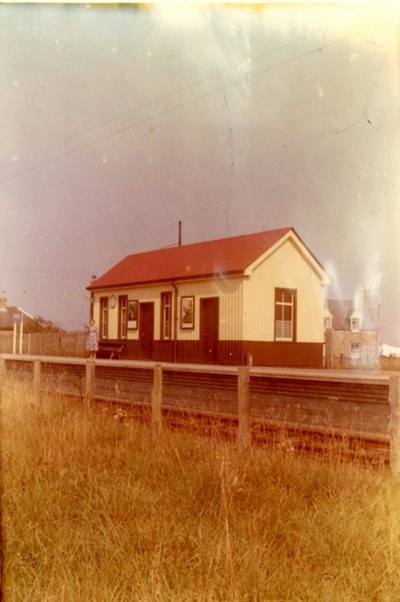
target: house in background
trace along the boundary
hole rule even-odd
[[[379,344],[378,309],[373,307],[369,291],[365,290],[362,297],[358,300],[327,299],[324,311],[325,347],[325,367],[330,368],[376,368],[379,364]]]
[[[35,320],[32,316],[22,309],[16,306],[8,305],[7,296],[4,290],[0,295],[0,332],[9,332],[14,330],[22,321],[26,324]]]
[[[23,353],[23,333],[25,328],[28,327],[34,323],[34,318],[20,307],[8,305],[7,296],[4,290],[0,295],[0,351],[4,352]]]
[[[322,266],[303,242],[293,228],[275,230],[179,246],[127,256],[104,274],[90,283],[92,313],[99,326],[101,341],[124,343],[123,358],[184,362],[229,364],[238,365],[252,362],[256,365],[318,367],[323,367],[324,333],[323,327],[324,285],[330,282]]]

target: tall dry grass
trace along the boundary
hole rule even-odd
[[[60,397],[44,396],[36,402],[25,389],[3,387],[1,410],[2,426],[2,473],[3,593],[5,602],[24,601],[35,602],[194,601],[397,602],[400,598],[400,484],[392,481],[385,471],[342,463],[333,452],[329,461],[299,456],[281,447],[271,451],[253,449],[241,456],[233,445],[213,439],[201,439],[194,434],[165,432],[161,441],[154,445],[147,427]]]

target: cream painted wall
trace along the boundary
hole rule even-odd
[[[292,241],[288,239],[260,264],[254,270],[250,276],[246,277],[244,284],[243,303],[244,308],[243,315],[244,324],[242,337],[246,340],[269,341],[274,341],[274,313],[275,291],[276,287],[297,289],[297,342],[324,342],[323,323],[324,291],[320,278],[305,259]]]
[[[154,287],[139,288],[134,287],[117,289],[100,291],[96,291],[94,295],[94,315],[97,325],[100,326],[100,297],[111,297],[111,295],[115,295],[118,300],[119,295],[127,295],[129,300],[137,300],[140,302],[153,302],[155,299],[156,291],[165,290],[170,290],[168,286],[162,289],[152,286]],[[109,308],[109,320],[108,339],[118,339],[118,319],[119,313],[118,304],[113,309]],[[128,329],[128,340],[137,340],[139,337],[139,331]],[[158,317],[158,328],[159,326],[159,316],[155,315],[155,321]]]
[[[180,314],[180,299],[182,296],[195,295],[195,329],[191,331],[180,329],[180,318],[178,325],[178,340],[199,340],[200,336],[200,299],[210,297],[219,297],[219,338],[223,340],[237,340],[241,332],[241,301],[242,297],[241,288],[241,278],[233,277],[229,277],[216,280],[207,280],[196,282],[178,283],[178,317]]]
[[[178,294],[177,313],[178,320],[177,329],[177,340],[198,340],[200,336],[200,298],[219,297],[219,338],[225,340],[236,340],[241,338],[242,291],[241,278],[233,277],[228,277],[215,280],[208,280],[177,283]],[[127,295],[129,300],[136,299],[140,302],[154,302],[155,330],[155,339],[159,341],[160,335],[161,303],[161,292],[172,291],[173,323],[175,319],[174,288],[170,283],[158,285],[115,289],[111,291],[96,291],[94,298],[94,314],[97,324],[100,325],[100,298],[104,296],[118,295]],[[181,296],[195,296],[195,328],[191,330],[180,329],[180,310]],[[113,309],[109,308],[109,339],[116,339],[118,335],[118,305]],[[137,340],[139,336],[139,330],[128,330],[128,340]]]

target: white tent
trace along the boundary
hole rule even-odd
[[[386,344],[382,344],[381,347],[381,351],[380,355],[384,357],[400,357],[400,347],[391,346]]]

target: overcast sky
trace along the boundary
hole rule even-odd
[[[128,254],[159,248],[177,243],[179,219],[183,222],[183,244],[292,225],[334,280],[329,296],[350,298],[367,285],[381,304],[383,342],[400,345],[400,225],[398,13],[392,4],[383,8],[270,5],[251,10],[247,8],[153,6],[35,5],[1,4],[0,9],[0,289],[7,292],[9,303],[54,321],[69,329],[80,329],[89,309],[86,288],[92,274],[98,276]]]

